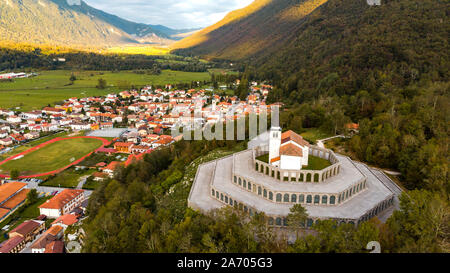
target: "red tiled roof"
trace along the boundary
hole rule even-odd
[[[0,248],[0,253],[10,253],[10,251],[14,249],[14,248],[25,240],[25,238],[20,236],[16,236],[12,238],[11,238],[4,243]]]
[[[293,156],[303,157],[303,150],[294,144],[290,143],[286,145],[280,147],[280,155]]]
[[[359,129],[359,124],[353,123],[349,123],[344,126],[348,129],[352,129],[357,130]]]
[[[19,235],[25,236],[33,231],[40,226],[40,223],[37,222],[32,220],[28,220],[30,221],[26,221],[15,228],[11,231],[10,230],[9,234],[16,233],[21,234]]]
[[[311,145],[299,135],[294,132],[290,130],[289,131],[282,133],[281,139],[282,139],[281,143],[283,144],[290,141],[294,141],[295,142],[301,146],[305,146],[309,147]]]
[[[122,162],[114,161],[110,163],[109,163],[107,167],[104,168],[110,170],[114,171],[121,163]]]
[[[56,240],[58,241],[54,241],[46,245],[44,253],[63,253],[64,251],[64,243],[60,240]]]
[[[68,226],[72,225],[78,222],[78,219],[76,215],[72,214],[65,214],[67,215],[63,215],[58,218],[53,222],[52,221],[52,225],[56,224],[61,223]]]
[[[60,193],[55,196],[40,206],[38,207],[40,208],[53,209],[61,209],[65,206],[64,205],[68,203],[76,197],[84,193],[84,190],[65,189]]]
[[[133,145],[133,143],[127,142],[116,142],[114,145],[118,147],[131,147],[129,146]]]

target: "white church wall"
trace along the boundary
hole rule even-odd
[[[288,156],[282,155],[281,158],[281,164],[280,168],[282,169],[289,170],[298,170],[302,168],[302,158],[300,157],[292,156]]]
[[[302,147],[303,153],[302,161],[302,165],[307,166],[309,163],[309,147]]]

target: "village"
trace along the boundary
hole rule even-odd
[[[0,198],[0,223],[10,218],[26,204],[30,191],[35,191],[39,198],[45,198],[45,202],[38,207],[40,216],[11,225],[0,225],[5,240],[0,240],[0,253],[59,253],[68,251],[67,243],[72,242],[82,243],[83,231],[79,226],[82,222],[92,188],[85,188],[85,183],[99,183],[106,179],[113,178],[119,167],[125,167],[142,159],[145,155],[182,139],[183,135],[173,136],[170,131],[178,125],[187,128],[195,124],[202,127],[241,118],[253,113],[258,114],[261,107],[266,106],[265,101],[273,86],[252,82],[247,99],[243,102],[236,96],[215,94],[214,89],[176,90],[171,84],[167,84],[164,89],[155,89],[149,85],[139,90],[130,90],[101,97],[69,98],[63,104],[45,107],[41,110],[26,112],[20,112],[8,109],[0,109],[0,162]],[[59,170],[49,175],[19,172],[13,176],[12,170],[2,170],[2,165],[7,162],[27,158],[27,154],[15,158],[9,156],[22,146],[47,138],[57,140],[62,133],[66,137],[77,136],[99,138],[109,141],[79,163],[70,165],[70,169],[62,169],[61,174],[72,170],[89,169],[88,175],[79,175],[80,183],[74,187],[49,186],[44,183],[59,174]],[[194,116],[194,111],[200,107],[201,117]]]

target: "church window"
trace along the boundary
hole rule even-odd
[[[333,205],[335,204],[335,201],[336,197],[335,196],[331,196],[330,199],[330,204]]]
[[[279,192],[276,196],[276,200],[277,202],[281,202],[282,200],[282,196]]]
[[[302,194],[300,195],[299,196],[299,201],[300,203],[304,203],[304,195]]]
[[[321,203],[320,202],[320,196],[319,195],[315,195],[314,199],[314,203],[317,204]]]

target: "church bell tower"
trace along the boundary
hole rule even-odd
[[[269,150],[269,163],[273,162],[272,161],[272,159],[279,157],[280,155],[281,137],[282,131],[280,127],[271,127],[270,131]]]

